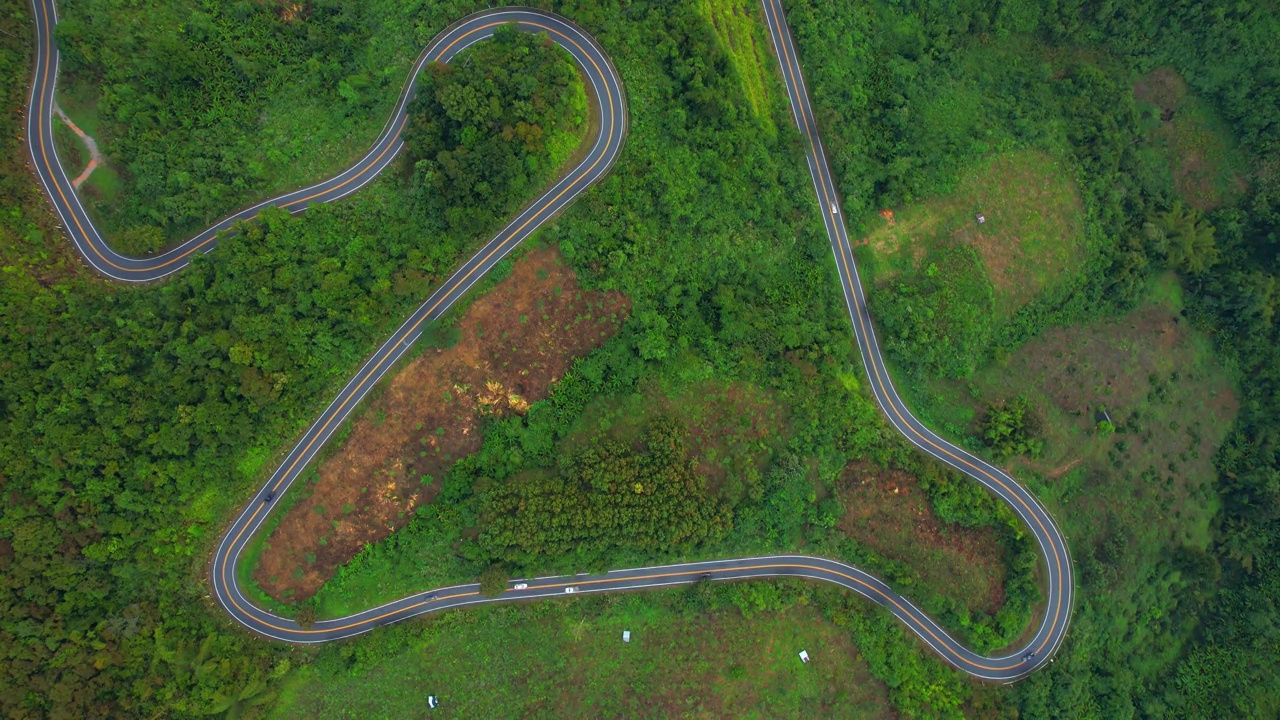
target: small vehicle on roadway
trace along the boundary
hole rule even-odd
[[[521,590],[525,590],[529,587],[527,583],[517,583],[511,589],[516,591]]]
[[[1022,656],[1022,661],[1029,661],[1035,658],[1036,653],[1034,652],[1029,652]]]
[[[838,210],[837,206],[833,201],[831,204],[831,213],[834,217],[834,215],[838,215]]]
[[[438,593],[433,592],[426,595],[423,599],[424,602],[428,602],[435,601],[438,597]]]
[[[708,572],[700,575],[698,579],[704,581],[712,579],[712,573]]]
[[[573,594],[578,592],[577,588],[573,586],[569,586],[564,589],[565,594]]]
[[[273,489],[267,493],[263,500],[264,504],[271,502],[273,500],[275,493]]]

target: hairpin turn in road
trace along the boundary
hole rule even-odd
[[[475,583],[426,591],[346,617],[316,622],[309,629],[255,606],[242,592],[235,569],[240,556],[273,507],[355,407],[417,339],[427,324],[441,316],[499,261],[609,171],[621,151],[627,128],[626,100],[620,78],[602,48],[589,35],[565,19],[540,10],[517,8],[489,10],[465,18],[440,33],[420,55],[388,123],[370,151],[348,170],[315,185],[262,202],[229,217],[162,254],[144,258],[127,257],[113,251],[95,227],[56,157],[53,140],[53,113],[59,57],[52,35],[57,20],[54,0],[34,0],[37,55],[28,119],[27,142],[37,176],[74,245],[90,265],[111,279],[129,282],[155,281],[184,268],[196,254],[212,251],[219,235],[271,206],[299,213],[311,205],[337,200],[359,189],[386,168],[404,145],[400,136],[418,72],[429,62],[447,62],[467,46],[490,37],[498,26],[513,23],[525,31],[543,33],[573,56],[599,101],[599,132],[586,156],[558,182],[531,203],[429,297],[366,362],[319,417],[231,525],[216,550],[211,567],[211,582],[215,598],[236,621],[264,636],[292,643],[317,643],[349,637],[423,613],[484,603],[558,596],[568,593],[635,590],[714,580],[797,577],[836,583],[884,606],[949,663],[974,676],[989,680],[1015,680],[1047,662],[1063,640],[1070,618],[1074,588],[1072,567],[1064,537],[1040,501],[1003,471],[945,441],[916,420],[895,391],[878,346],[845,226],[835,185],[825,159],[801,70],[780,0],[762,0],[763,11],[797,128],[806,139],[807,160],[820,212],[830,240],[851,322],[873,395],[892,425],[918,448],[981,483],[1017,512],[1041,548],[1047,580],[1047,601],[1041,624],[1025,648],[999,657],[984,657],[964,647],[917,607],[869,574],[837,561],[797,555],[740,558],[610,571],[606,574],[547,577],[512,582],[500,598],[483,597]]]

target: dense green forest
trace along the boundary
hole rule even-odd
[[[416,198],[426,216],[442,219],[444,226],[430,229],[437,233],[471,235],[489,230],[498,214],[510,206],[514,198],[527,199],[559,168],[582,139],[585,130],[587,101],[583,84],[569,55],[546,39],[500,27],[492,40],[462,54],[450,65],[433,63],[419,83],[404,133],[406,149],[400,160],[417,174]]]
[[[892,268],[858,247],[900,386],[938,377],[964,378],[1050,328],[1121,314],[1138,303],[1160,272],[1176,272],[1186,294],[1186,314],[1238,376],[1241,412],[1217,455],[1212,540],[1167,551],[1145,591],[1121,599],[1114,576],[1127,554],[1123,533],[1074,552],[1081,564],[1081,610],[1055,665],[1008,689],[979,687],[935,659],[877,607],[833,590],[761,583],[689,592],[689,612],[731,605],[746,613],[810,603],[851,636],[903,716],[1270,717],[1277,712],[1280,570],[1280,358],[1275,318],[1280,270],[1280,192],[1274,176],[1280,136],[1276,7],[1218,3],[850,2],[800,0],[787,5],[846,210],[860,234],[881,221],[875,213],[953,191],[973,165],[1002,152],[1037,151],[1067,167],[1082,206],[1081,261],[1026,298],[990,283],[985,257],[941,241],[918,263]],[[0,12],[0,68],[5,106],[0,194],[0,469],[0,711],[11,717],[261,716],[303,665],[358,674],[431,633],[431,623],[412,623],[325,649],[280,648],[234,629],[204,596],[205,562],[229,514],[362,359],[467,251],[547,180],[581,137],[586,98],[562,55],[523,35],[470,49],[474,64],[430,71],[416,102],[406,164],[347,200],[295,217],[270,213],[171,280],[144,289],[109,286],[78,264],[27,169],[21,129],[32,43],[29,9],[6,0]],[[457,464],[430,510],[335,578],[335,593],[373,574],[421,590],[424,570],[403,557],[453,547],[451,573],[604,566],[713,553],[796,548],[847,559],[887,578],[979,648],[996,648],[1019,636],[1035,604],[1034,556],[998,505],[971,484],[919,458],[883,423],[866,393],[796,133],[760,25],[726,20],[759,14],[753,3],[582,2],[545,3],[599,38],[623,75],[633,116],[626,151],[612,175],[543,231],[590,286],[626,292],[635,311],[621,333],[577,364],[545,403],[487,426],[483,451]],[[344,167],[378,132],[414,55],[442,27],[480,5],[467,2],[148,4],[87,0],[60,6],[67,112],[92,108],[118,184],[85,191],[97,219],[137,250],[154,249],[258,198]],[[900,562],[889,560],[832,529],[842,509],[829,492],[851,458],[916,474],[943,520],[998,531],[1010,571],[1000,613],[973,613]],[[1161,111],[1134,99],[1134,79],[1169,66],[1222,121],[1250,172],[1211,207],[1182,196],[1153,132]],[[785,427],[760,446],[732,448],[733,479],[711,487],[682,461],[688,443],[680,409],[711,382],[759,388],[785,407]],[[991,408],[971,445],[998,458],[1038,453],[1035,411],[1013,404]],[[463,106],[457,90],[502,71],[513,54],[533,57],[523,102]],[[607,406],[648,408],[634,429],[609,428]],[[504,512],[519,502],[545,508],[555,527]],[[458,160],[479,149],[483,165]]]

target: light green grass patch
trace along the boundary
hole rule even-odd
[[[769,96],[766,63],[771,58],[763,37],[763,25],[757,22],[751,13],[759,6],[746,0],[701,0],[698,6],[700,13],[712,26],[721,45],[731,58],[737,72],[744,94],[756,116],[770,132],[776,131],[769,108]]]
[[[81,192],[92,198],[100,198],[108,204],[116,201],[123,189],[123,182],[118,173],[110,164],[99,164],[81,187]]]
[[[89,154],[87,149],[77,135],[60,120],[55,120],[53,128],[54,142],[58,158],[69,178],[75,179],[88,162]]]
[[[102,96],[97,88],[83,83],[69,82],[59,89],[57,101],[62,110],[84,133],[93,138],[105,159],[110,155],[110,138],[105,136],[102,129],[99,105]],[[124,184],[118,172],[110,163],[106,162],[98,165],[79,190],[96,218],[100,205],[115,203],[123,190]],[[84,168],[90,157],[88,150],[74,133],[59,120],[55,124],[55,138],[58,143],[58,154],[68,177],[74,179]]]
[[[58,104],[71,120],[84,132],[95,139],[104,154],[108,151],[104,144],[108,139],[101,136],[99,103],[101,99],[99,88],[86,83],[71,82],[62,84],[59,88],[57,99]]]
[[[915,269],[931,248],[954,244],[969,244],[980,254],[995,292],[996,318],[1006,320],[1041,291],[1082,270],[1086,254],[1083,205],[1065,164],[1043,152],[1025,149],[995,156],[979,163],[961,175],[955,190],[901,210],[887,211],[868,222],[872,230],[863,240],[869,245],[873,275],[880,282]],[[980,212],[986,221],[979,224],[976,217]]]

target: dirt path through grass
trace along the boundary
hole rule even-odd
[[[81,140],[89,152],[90,159],[84,170],[71,182],[77,190],[84,183],[98,166],[104,163],[105,159],[100,151],[94,138],[81,130],[61,108],[55,102],[54,111],[57,115]]]

